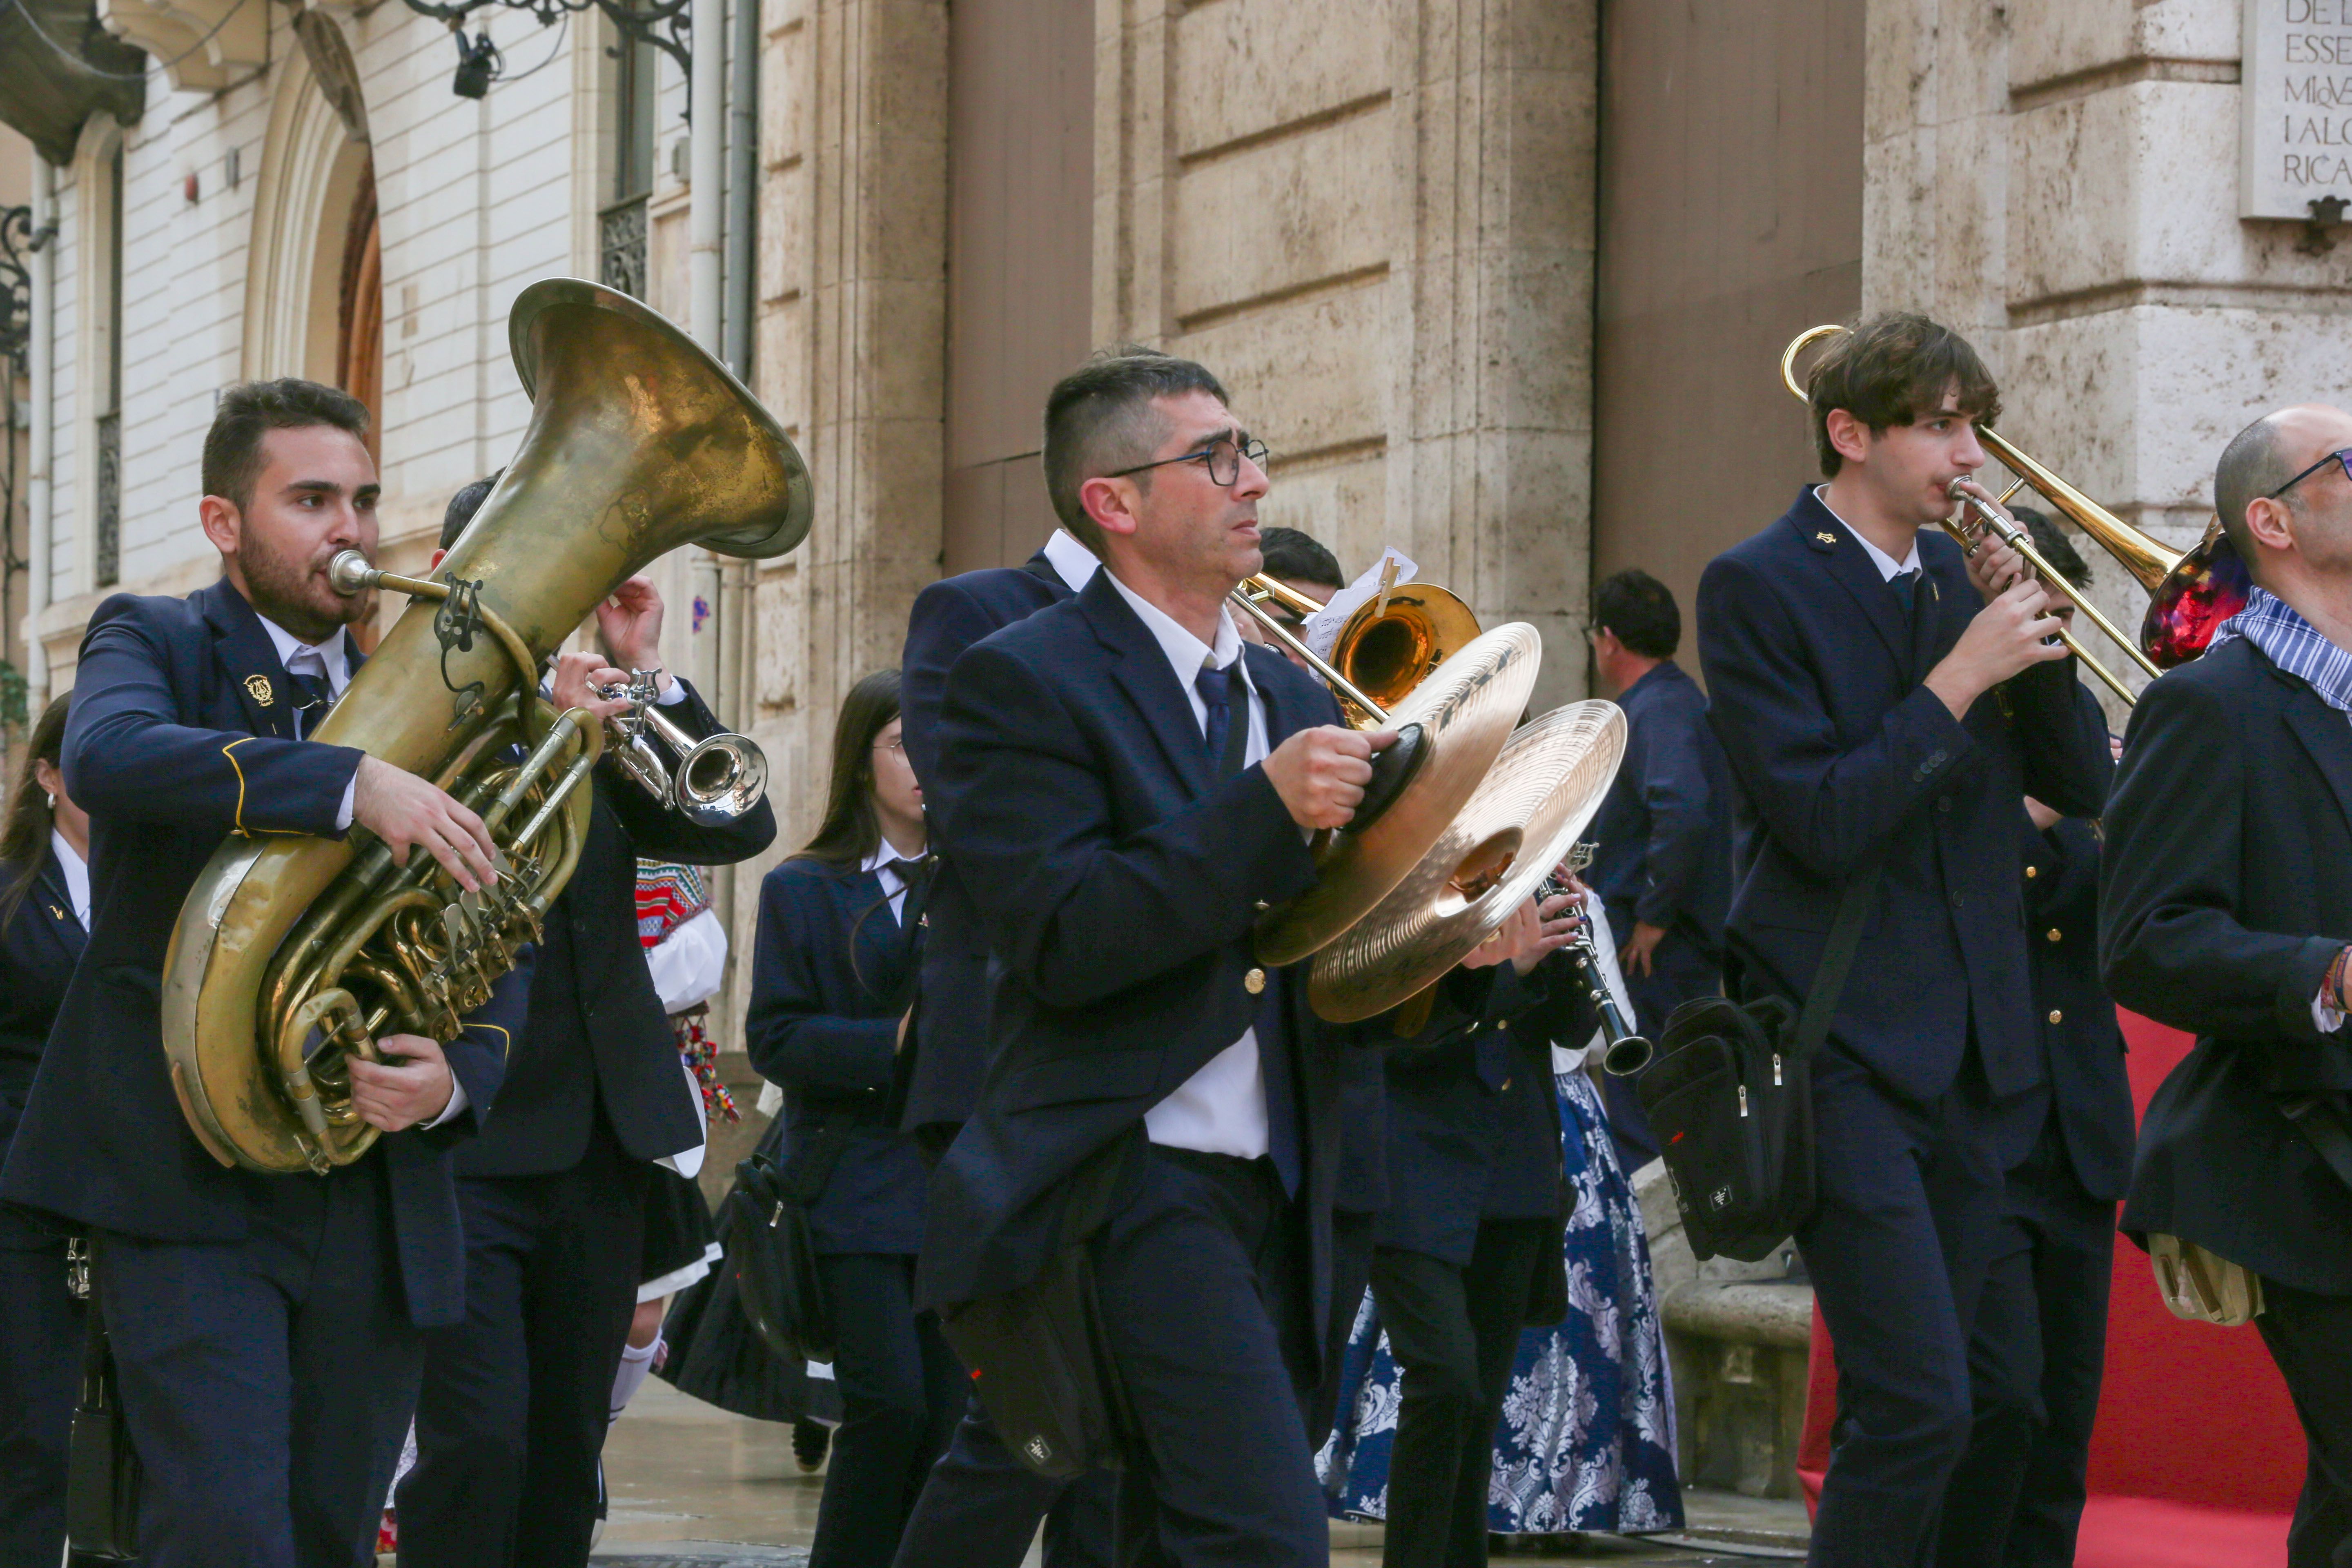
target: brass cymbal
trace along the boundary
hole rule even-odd
[[[1526,623],[1508,623],[1480,635],[1444,662],[1391,710],[1385,731],[1419,727],[1421,757],[1395,798],[1368,826],[1332,832],[1318,849],[1318,880],[1307,894],[1260,917],[1255,933],[1258,961],[1269,966],[1287,965],[1312,955],[1373,908],[1412,871],[1472,795],[1506,743],[1532,690],[1541,656],[1539,634]]]
[[[1589,700],[1552,710],[1516,731],[1475,792],[1418,864],[1371,911],[1318,953],[1311,972],[1308,996],[1318,1015],[1331,1022],[1356,1022],[1398,1005],[1437,980],[1495,931],[1569,853],[1608,792],[1624,752],[1626,727],[1622,711],[1611,702]]]

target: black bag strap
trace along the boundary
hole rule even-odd
[[[84,1303],[84,1345],[79,1395],[79,1407],[93,1411],[104,1409],[112,1403],[110,1392],[110,1347],[94,1285]]]
[[[2352,1132],[2348,1132],[2337,1107],[2326,1100],[2306,1094],[2281,1100],[2280,1106],[2284,1113],[2340,1181],[2352,1189]]]
[[[1811,1057],[1824,1041],[1849,974],[1885,863],[1883,856],[1876,857],[1848,881],[1799,1021],[1790,1054],[1798,1060]]]

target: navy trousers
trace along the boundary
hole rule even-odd
[[[2026,1161],[2007,1175],[2008,1212],[2000,1225],[1970,1337],[1969,1365],[1974,1420],[1967,1451],[1952,1478],[1939,1534],[1937,1560],[1943,1568],[2067,1568],[2074,1562],[2076,1535],[2086,1496],[2087,1457],[2100,1391],[2115,1239],[2116,1205],[2087,1197],[2073,1174],[2053,1115]]]
[[[2295,1289],[2266,1278],[2263,1281],[2265,1310],[2254,1321],[2288,1388],[2307,1439],[2307,1470],[2288,1539],[2288,1568],[2352,1568],[2352,1297],[2323,1296]]]
[[[1332,1215],[1332,1292],[1322,1352],[1321,1375],[1308,1413],[1307,1432],[1310,1449],[1319,1451],[1337,1422],[1347,1346],[1353,1333],[1370,1279],[1379,1214],[1336,1209]]]
[[[599,1116],[582,1162],[569,1171],[546,1175],[459,1179],[458,1200],[467,1237],[466,1321],[426,1334],[427,1359],[415,1416],[418,1461],[402,1480],[397,1500],[403,1568],[577,1568],[586,1561],[598,1497],[598,1462],[609,1423],[612,1384],[635,1304],[645,1202],[653,1167],[626,1157]]]
[[[1483,1220],[1467,1266],[1402,1249],[1380,1247],[1372,1257],[1371,1289],[1402,1379],[1388,1495],[1383,1568],[1475,1568],[1487,1561],[1488,1503],[1495,1436],[1517,1350],[1538,1258],[1559,1245],[1560,1227],[1552,1218]]]
[[[932,1312],[917,1312],[912,1300],[913,1258],[898,1254],[828,1254],[818,1258],[819,1271],[837,1328],[834,1370],[843,1405],[843,1420],[835,1433],[809,1559],[811,1568],[887,1568],[898,1553],[906,1521],[934,1461],[945,1447],[961,1408],[965,1382]]]
[[[145,1473],[138,1530],[142,1568],[358,1568],[372,1563],[379,1516],[417,1392],[423,1344],[405,1310],[381,1157],[371,1157],[322,1176],[250,1176],[257,1202],[248,1237],[235,1242],[161,1242],[100,1233],[95,1239],[96,1289],[111,1343],[124,1413]]]
[[[66,1287],[65,1242],[11,1212],[0,1209],[0,1568],[55,1568],[63,1556],[66,1449],[83,1348],[83,1310]]]
[[[947,1448],[928,1475],[898,1544],[896,1568],[925,1568],[951,1563],[961,1568],[1019,1568],[1042,1526],[1043,1568],[1108,1568],[1112,1559],[1112,1514],[1116,1481],[1109,1471],[1093,1471],[1069,1481],[1048,1479],[1028,1468],[1007,1448],[977,1397],[972,1395]]]
[[[1839,1412],[1808,1561],[1821,1568],[1902,1568],[1927,1561],[1947,1483],[1967,1444],[1971,1420],[1968,1331],[2006,1212],[2005,1168],[2020,1154],[2018,1130],[2028,1107],[1991,1100],[1972,1045],[1954,1087],[1929,1103],[1912,1101],[1894,1092],[1851,1058],[1825,1050],[1812,1065],[1819,1207],[1796,1237],[1836,1349]]]
[[[1645,975],[1625,971],[1623,976],[1635,1014],[1635,1029],[1654,1043],[1658,1043],[1667,1020],[1678,1005],[1696,997],[1722,994],[1721,968],[1678,931],[1670,931],[1653,952],[1651,972]],[[1603,1072],[1598,1074],[1612,1135],[1622,1170],[1629,1175],[1659,1154],[1635,1089],[1640,1074],[1622,1077]],[[1621,944],[1632,935],[1630,927],[1611,932]]]
[[[1315,1395],[1294,1370],[1312,1367],[1323,1325],[1307,1321],[1303,1236],[1271,1163],[1146,1145],[1133,1192],[1093,1240],[1097,1289],[1111,1353],[1139,1425],[1138,1452],[1120,1477],[1116,1510],[1118,1562],[1193,1568],[1257,1568],[1327,1562],[1329,1530],[1307,1439],[1304,1412]]]

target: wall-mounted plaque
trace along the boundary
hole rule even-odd
[[[2241,216],[2302,219],[2313,216],[2312,200],[2333,196],[2352,204],[2352,0],[2243,0],[2243,24]]]

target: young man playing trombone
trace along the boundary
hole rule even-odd
[[[1819,1205],[1796,1235],[1838,1350],[1841,1415],[1809,1561],[1879,1568],[1920,1561],[1970,1425],[1967,1338],[2008,1168],[2030,1149],[2046,1110],[2013,850],[2018,797],[2027,794],[2072,816],[2099,813],[2110,768],[2104,733],[2073,701],[2074,666],[2018,553],[1983,537],[1967,552],[1934,528],[1953,510],[1953,488],[1991,502],[1967,477],[1987,460],[1972,427],[1998,409],[1997,389],[1972,349],[1954,332],[1915,314],[1868,321],[1838,340],[1812,368],[1808,403],[1825,484],[1805,488],[1783,517],[1709,564],[1696,601],[1701,661],[1738,795],[1737,865],[1726,947],[1740,994],[1807,995],[1846,890],[1858,881],[1868,917],[1822,1052],[1811,1066]]]

